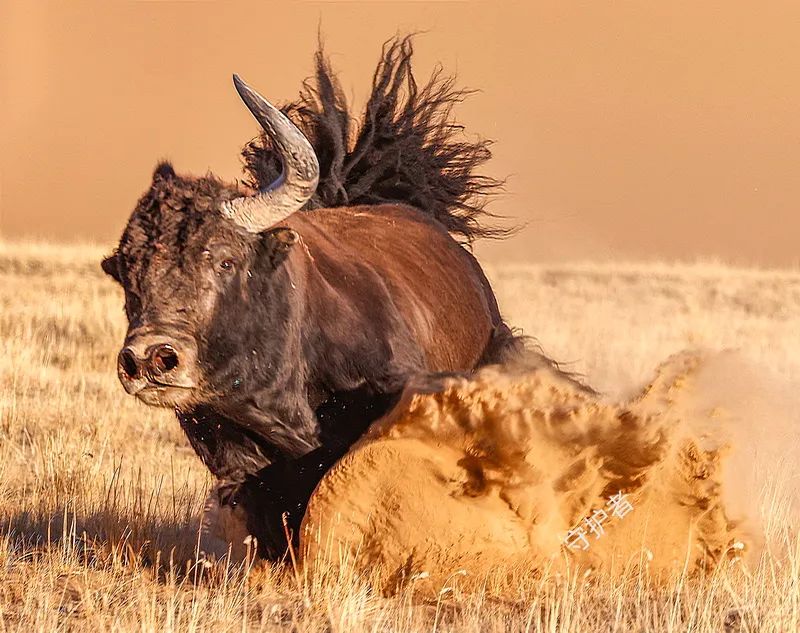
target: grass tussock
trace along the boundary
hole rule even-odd
[[[236,568],[196,564],[198,515],[211,480],[187,444],[171,412],[146,408],[125,395],[115,378],[115,356],[125,330],[120,291],[99,272],[100,249],[90,247],[0,245],[0,629],[28,631],[258,631],[262,630],[395,631],[586,631],[601,630],[788,631],[800,629],[800,546],[785,518],[780,497],[769,499],[765,509],[772,551],[758,567],[724,566],[704,578],[679,573],[666,582],[652,578],[641,564],[616,578],[520,569],[510,576],[465,581],[456,573],[440,589],[435,600],[415,591],[413,581],[396,597],[382,596],[375,578],[358,576],[344,565],[312,577],[292,565],[245,564]],[[736,347],[788,378],[800,371],[800,273],[727,269],[723,266],[586,266],[493,267],[489,270],[508,320],[538,338],[547,352],[605,392],[621,392],[641,383],[664,357],[687,346]]]

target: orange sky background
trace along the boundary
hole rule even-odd
[[[497,140],[489,173],[509,177],[506,193],[492,208],[528,225],[511,241],[480,246],[477,254],[491,260],[719,258],[737,263],[787,266],[800,264],[800,2],[765,2],[431,2],[219,3],[157,2],[47,3],[0,0],[0,167],[0,237],[39,237],[70,241],[116,241],[158,158],[171,158],[179,172],[213,172],[230,180],[240,174],[238,150],[258,129],[231,86],[230,74],[236,71],[273,101],[291,100],[311,71],[319,24],[346,91],[361,104],[383,41],[399,31],[425,30],[417,41],[416,74],[425,79],[437,61],[458,74],[462,84],[482,90],[456,111],[469,132]]]

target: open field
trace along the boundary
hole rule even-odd
[[[113,365],[125,328],[120,290],[99,271],[101,248],[0,244],[0,627],[4,630],[168,631],[291,630],[475,630],[587,631],[604,630],[800,631],[800,547],[791,539],[789,558],[768,557],[757,570],[722,569],[707,578],[678,577],[665,586],[639,574],[607,581],[584,577],[543,577],[521,571],[513,593],[500,593],[491,579],[479,594],[461,594],[456,579],[432,603],[408,593],[387,599],[371,590],[370,580],[347,575],[310,581],[294,568],[259,565],[239,571],[193,566],[198,513],[211,480],[187,444],[171,412],[147,408],[126,395],[118,383]],[[654,367],[667,356],[686,347],[737,348],[789,381],[800,373],[800,272],[742,270],[716,265],[563,265],[516,267],[488,266],[507,320],[537,338],[545,351],[605,393],[626,392],[646,380]],[[787,538],[778,503],[770,533],[774,542]]]

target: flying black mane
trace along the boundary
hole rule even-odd
[[[453,77],[443,77],[439,68],[422,88],[418,87],[411,70],[412,42],[409,36],[391,40],[385,44],[374,77],[371,91],[360,126],[353,131],[353,120],[338,79],[321,49],[315,54],[316,70],[314,79],[306,81],[298,100],[282,108],[310,140],[318,156],[321,173],[317,192],[307,205],[307,209],[390,202],[407,203],[432,215],[453,234],[469,242],[481,237],[503,237],[508,231],[482,224],[482,220],[490,214],[485,209],[488,196],[502,183],[474,172],[491,157],[489,140],[464,140],[461,127],[453,122],[450,110],[471,92],[456,88]],[[271,184],[279,174],[280,166],[267,138],[263,134],[243,148],[247,185],[258,188]]]

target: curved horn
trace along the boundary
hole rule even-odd
[[[298,210],[309,200],[316,190],[319,178],[319,163],[313,148],[307,138],[288,118],[234,73],[233,79],[236,89],[244,103],[265,131],[279,155],[282,165],[282,172],[278,179],[254,196],[243,197],[224,202],[220,207],[223,215],[248,231],[256,233],[276,224]]]

